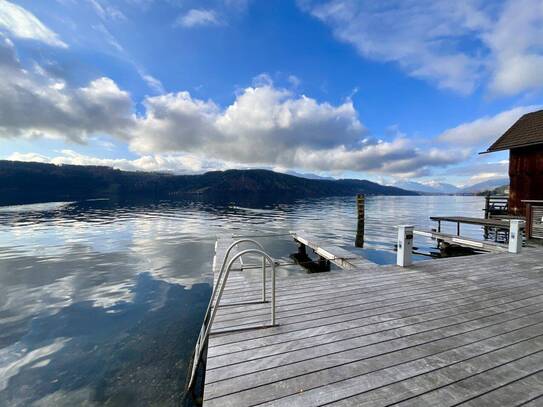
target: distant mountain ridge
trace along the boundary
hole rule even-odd
[[[339,180],[314,180],[266,170],[238,170],[214,171],[199,175],[177,175],[158,173],[122,171],[108,167],[96,166],[59,165],[30,162],[0,161],[0,205],[58,201],[67,201],[99,198],[122,199],[207,199],[226,202],[235,202],[247,199],[257,199],[277,201],[309,197],[353,195],[360,193],[370,195],[417,195],[417,193],[364,180],[343,179]]]
[[[404,181],[396,183],[393,186],[425,194],[474,194],[495,189],[509,184],[509,180],[506,178],[500,178],[485,181],[461,188],[451,184],[437,182],[423,183],[412,181]]]
[[[410,190],[427,194],[451,194],[458,193],[461,189],[451,184],[445,183],[436,182],[428,183],[423,183],[412,181],[404,181],[393,184],[395,186],[404,189]]]
[[[509,178],[500,178],[498,179],[494,179],[485,181],[463,188],[462,191],[464,193],[478,193],[484,191],[489,191],[501,187],[505,185],[509,185]]]

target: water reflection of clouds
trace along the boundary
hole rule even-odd
[[[108,307],[103,307],[91,302],[78,302],[62,308],[54,315],[36,315],[29,325],[26,334],[13,344],[3,349],[12,359],[2,359],[1,369],[2,377],[9,385],[0,391],[0,405],[24,405],[57,402],[53,405],[75,405],[82,402],[97,404],[108,402],[121,405],[131,405],[137,400],[144,404],[156,402],[171,404],[181,396],[179,390],[184,380],[184,368],[192,351],[194,333],[198,328],[209,294],[209,286],[199,285],[190,290],[154,279],[148,273],[142,273],[137,278],[133,289],[133,299],[129,302],[119,302]]]
[[[44,367],[48,365],[50,361],[48,357],[61,349],[70,339],[65,338],[56,338],[52,343],[30,350],[19,342],[7,347],[0,349],[0,392],[6,389],[10,378],[18,374],[24,367],[35,368]]]
[[[119,396],[118,403],[131,405],[131,400],[153,396],[156,401],[179,393],[179,380],[183,376],[209,295],[214,240],[220,234],[283,233],[289,230],[303,230],[352,249],[356,228],[356,214],[353,198],[330,198],[310,200],[260,209],[192,204],[163,203],[148,205],[118,206],[103,202],[65,205],[55,209],[47,208],[40,217],[39,210],[0,213],[0,384],[0,405],[20,403],[79,404],[92,399],[98,403]],[[366,209],[366,245],[367,249],[392,249],[398,222],[431,227],[428,215],[467,213],[480,216],[481,202],[479,198],[447,199],[427,197],[368,197]],[[259,239],[275,258],[284,257],[296,249],[290,237]],[[280,270],[280,277],[300,271],[297,267]],[[257,270],[253,278],[261,278]]]

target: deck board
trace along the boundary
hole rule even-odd
[[[479,396],[473,398],[462,405],[466,407],[492,407],[496,406],[497,399],[503,405],[527,405],[527,403],[533,402],[537,399],[543,397],[543,370],[524,377],[518,380],[513,381]],[[539,403],[543,404],[540,399]]]
[[[473,406],[497,400],[535,405],[543,394],[541,367],[543,360],[543,248],[526,248],[521,256],[503,253],[418,262],[405,270],[394,266],[378,266],[364,261],[361,268],[314,274],[302,272],[277,277],[277,327],[211,335],[208,349],[203,406],[244,406],[261,405],[308,406],[329,404],[381,406],[397,403],[408,406],[446,405],[464,402]],[[223,305],[248,301],[252,304],[220,307],[211,331],[248,327],[269,322],[269,304],[255,303],[261,296],[261,270],[233,272],[224,293]],[[220,239],[216,247],[215,275],[231,241]],[[333,246],[318,242],[329,251],[338,250]],[[341,259],[351,257],[341,249]],[[511,398],[516,391],[520,398]]]
[[[490,218],[490,219],[470,217],[454,216],[433,216],[429,219],[433,221],[448,222],[459,223],[472,225],[483,226],[491,226],[509,229],[511,222],[503,220]]]

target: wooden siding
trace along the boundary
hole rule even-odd
[[[510,151],[510,162],[509,167],[510,185],[509,206],[511,214],[518,215],[525,215],[525,206],[521,200],[539,200],[543,199],[543,145],[520,149],[515,149]]]

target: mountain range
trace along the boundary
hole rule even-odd
[[[404,181],[393,184],[393,186],[426,194],[473,194],[491,190],[509,184],[509,180],[506,178],[501,178],[497,179],[493,179],[463,187],[458,187],[454,185],[446,183],[436,182],[422,183],[411,181]]]
[[[124,171],[102,166],[57,165],[32,162],[5,161],[0,161],[0,205],[61,201],[70,201],[101,198],[118,199],[204,199],[229,203],[233,202],[270,201],[277,202],[309,197],[339,196],[360,194],[373,195],[418,195],[414,192],[390,186],[385,186],[366,180],[344,179],[337,180],[309,179],[266,170],[238,170],[214,171],[199,175],[177,175],[161,173]]]

